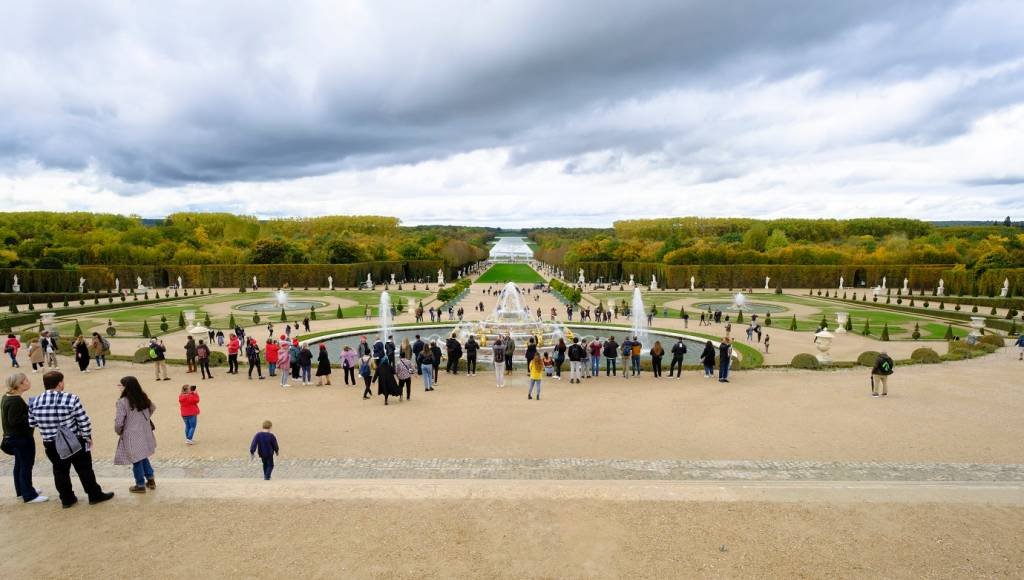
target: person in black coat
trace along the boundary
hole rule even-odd
[[[442,351],[435,341],[431,341],[430,347],[433,358],[432,366],[433,370],[433,383],[435,386],[438,382],[439,367],[442,359]]]
[[[537,353],[537,347],[536,340],[531,337],[528,342],[525,354],[525,360],[529,362],[533,360],[534,357]]]
[[[462,355],[462,346],[453,334],[446,342],[446,347],[448,358],[446,368],[446,372],[453,374],[458,374],[458,367],[459,361]]]
[[[728,377],[731,361],[731,339],[727,336],[720,342],[719,349],[719,382],[729,383]]]
[[[672,358],[670,365],[670,379],[673,375],[673,370],[676,370],[676,379],[680,378],[683,364],[684,357],[687,352],[687,348],[682,337],[681,336],[671,350]]]
[[[616,367],[617,363],[619,345],[612,335],[604,344],[603,352],[606,362],[606,376],[617,376],[617,371]]]
[[[83,337],[78,336],[75,343],[75,357],[81,372],[88,372],[88,368],[90,363],[90,355],[88,346]]]
[[[475,340],[474,336],[470,335],[466,342],[464,347],[467,360],[467,375],[475,376],[477,357],[477,352],[479,348],[479,344]]]
[[[417,374],[422,375],[421,365],[422,365],[421,355],[426,345],[419,335],[415,334],[415,340],[412,345],[412,350]]]
[[[328,353],[325,344],[321,343],[319,346],[316,375],[318,379],[317,386],[323,386],[323,381],[326,380],[326,385],[330,386],[331,365]]]
[[[704,367],[704,377],[709,378],[713,376],[716,357],[714,345],[709,339],[705,345],[700,358]]]
[[[394,370],[389,360],[384,357],[378,364],[372,380],[378,384],[378,396],[383,395],[385,399],[385,405],[388,405],[388,397],[395,396],[401,397],[402,391],[395,377]]]

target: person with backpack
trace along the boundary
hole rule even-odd
[[[433,382],[430,390],[434,390],[433,386],[438,384],[439,370],[442,359],[442,351],[437,342],[432,340],[430,343],[430,348],[433,355],[433,362],[432,366],[433,376]]]
[[[415,336],[415,340],[412,345],[413,362],[415,363],[418,375],[422,373],[421,355],[426,345],[418,333]]]
[[[677,372],[675,378],[677,379],[681,378],[682,367],[684,358],[687,352],[687,348],[682,337],[679,337],[676,344],[671,348],[672,359],[670,365],[670,372],[669,377],[673,378],[673,371]]]
[[[511,375],[513,370],[513,359],[516,348],[515,343],[510,334],[506,336],[505,345],[504,362],[505,360],[505,375]]]
[[[641,358],[642,344],[636,335],[634,336],[630,342],[631,349],[630,353],[631,369],[633,376],[640,376],[641,372],[641,364],[640,366]]]
[[[166,349],[162,341],[158,341],[158,339],[154,338],[150,342],[149,352],[150,358],[154,360],[156,380],[169,380],[165,355]],[[163,378],[160,377],[162,373]]]
[[[492,353],[493,363],[496,379],[496,386],[500,388],[504,387],[504,377],[505,373],[504,369],[505,355],[505,346],[502,337],[499,335],[492,347]]]
[[[619,345],[615,340],[614,336],[609,336],[608,340],[604,342],[603,349],[603,353],[606,363],[606,376],[617,376],[617,369],[616,369]]]
[[[257,370],[258,380],[264,380],[262,373],[260,357],[260,349],[257,342],[253,337],[247,338],[245,350],[248,364],[248,380],[252,380],[252,373],[254,369]]]
[[[359,373],[364,381],[364,388],[363,399],[369,399],[372,395],[371,387],[373,376],[372,363],[373,359],[369,355],[360,356],[360,364]]]
[[[211,350],[204,340],[200,339],[196,348],[196,355],[202,379],[212,378],[212,374],[210,371],[210,360]]]
[[[559,338],[558,342],[553,349],[554,351],[555,375],[557,380],[561,381],[561,371],[566,359],[567,346],[563,338]]]
[[[306,386],[312,385],[312,367],[313,355],[307,343],[302,343],[299,353],[299,362],[302,384]]]
[[[595,377],[599,376],[600,368],[600,362],[602,354],[602,344],[599,338],[596,337],[590,341],[587,347],[589,351],[591,368],[591,376]]]
[[[110,343],[97,332],[93,332],[92,335],[91,345],[95,362],[98,370],[105,367],[105,358],[110,349]]]
[[[879,397],[878,388],[881,384],[881,396],[887,396],[887,378],[894,373],[894,360],[888,355],[886,351],[881,351],[876,359],[871,374],[871,379],[872,397]]]
[[[299,380],[301,371],[301,363],[300,359],[301,349],[297,338],[293,338],[289,346],[289,360],[290,364],[291,378],[294,380]]]
[[[633,348],[631,339],[627,336],[621,346],[620,353],[623,363],[622,362],[623,370],[623,377],[628,380],[631,373],[631,361]]]
[[[194,337],[188,335],[184,349],[185,350],[187,367],[187,373],[192,373],[196,372],[196,343]]]
[[[17,360],[17,354],[22,345],[15,335],[14,333],[8,335],[8,337],[4,347],[4,352],[10,356],[13,369],[14,368],[19,368],[19,364]]]
[[[446,340],[446,347],[448,359],[446,366],[446,373],[458,375],[458,365],[462,355],[462,347],[454,334],[450,338]]]
[[[584,357],[584,348],[580,346],[578,337],[573,337],[572,341],[572,345],[568,347],[568,356],[570,363],[570,383],[574,383],[578,384],[581,382],[582,370],[582,361]]]
[[[50,335],[49,331],[44,330],[41,335],[41,345],[45,354],[46,364],[47,368],[56,370],[58,367],[57,355],[58,347],[56,338]]]

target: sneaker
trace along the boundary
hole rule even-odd
[[[151,489],[151,490],[156,488],[156,485],[155,478],[149,478],[146,482],[146,488]]]
[[[186,443],[189,445],[193,445],[195,444],[194,440],[190,439],[186,439]]]
[[[115,494],[111,492],[102,493],[102,494],[96,498],[90,498],[89,503],[91,505],[93,505],[105,502],[113,498]]]
[[[171,379],[168,377],[166,377],[162,380],[166,381],[170,381]]]
[[[37,497],[25,503],[42,503],[48,501],[49,497],[42,495],[37,495]]]
[[[71,501],[67,503],[62,503],[62,507],[63,509],[67,509],[72,507],[76,504],[78,503],[78,499],[76,498]]]
[[[877,397],[880,396],[876,393],[872,393],[871,396],[873,397]]]
[[[290,384],[285,384],[280,386],[282,386],[282,388],[289,388],[290,386]]]
[[[144,486],[140,486],[137,485],[129,487],[129,492],[132,493],[142,494],[146,493],[146,487]]]
[[[881,396],[887,396],[887,393],[882,393]]]

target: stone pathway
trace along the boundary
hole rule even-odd
[[[619,460],[583,459],[283,459],[278,461],[274,472],[275,478],[310,479],[426,479],[583,480],[742,481],[755,482],[792,481],[953,482],[1024,482],[1024,465],[929,463],[924,464],[788,461]],[[248,459],[157,459],[153,464],[163,478],[245,478],[259,472],[259,461],[251,465]],[[128,467],[113,465],[111,460],[101,460],[94,463],[98,477],[105,478],[125,477]],[[12,460],[5,458],[0,461],[0,475],[10,476]],[[48,466],[45,459],[35,465],[38,475],[45,478]]]

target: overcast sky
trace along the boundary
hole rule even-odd
[[[606,226],[616,219],[681,215],[780,217],[906,216],[927,219],[1024,219],[1024,3],[1019,0],[965,2],[870,0],[607,1],[603,0],[329,1],[5,2],[0,8],[0,196],[4,209],[113,211],[157,218],[173,211],[226,211],[269,217],[351,213],[395,215],[407,223]]]

